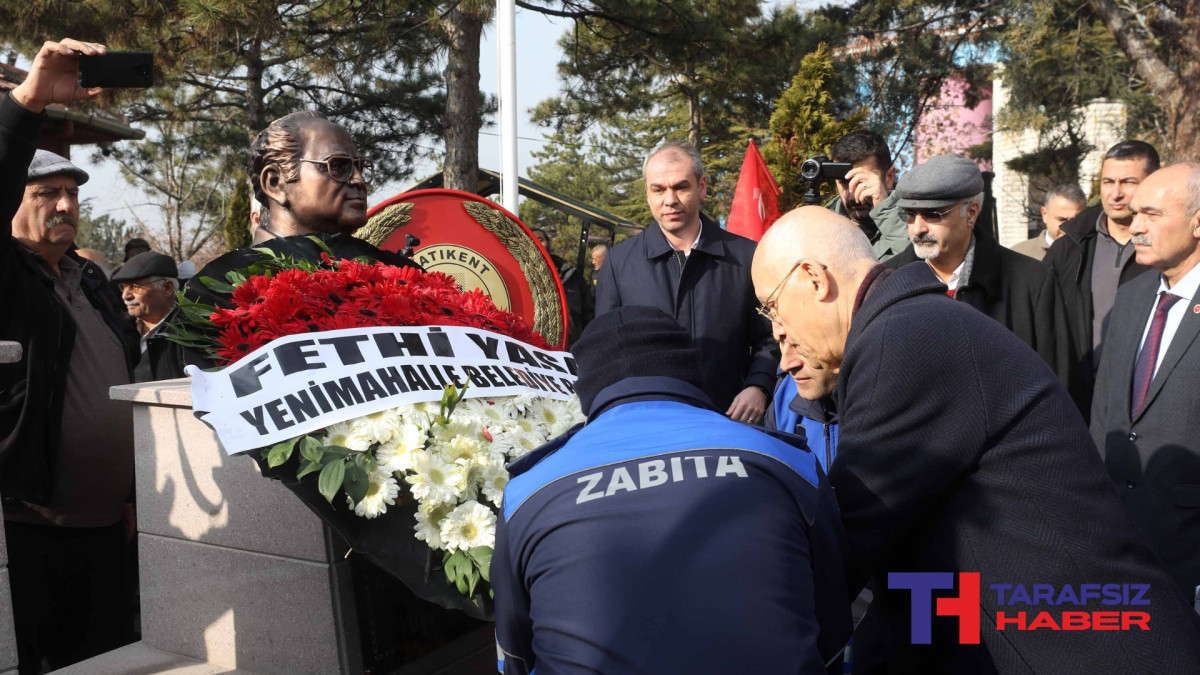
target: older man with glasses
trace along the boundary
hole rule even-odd
[[[957,155],[940,155],[932,158],[908,172],[897,185],[898,204],[905,212],[911,246],[884,264],[893,270],[918,261],[928,266],[947,288],[947,294],[956,300],[967,303],[1004,325],[1039,354],[1050,366],[1065,386],[1071,380],[1072,356],[1068,319],[1060,290],[1053,274],[1039,262],[1001,246],[985,228],[974,228],[983,203],[983,182],[980,170],[971,160]]]

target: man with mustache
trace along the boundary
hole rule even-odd
[[[758,314],[749,272],[755,242],[728,232],[701,214],[701,205],[706,196],[707,182],[699,150],[687,142],[668,141],[653,149],[643,163],[647,199],[654,221],[644,232],[613,247],[604,265],[597,270],[595,313],[597,317],[621,307],[650,305],[666,312],[690,332],[702,357],[703,389],[715,406],[733,420],[755,423],[763,417],[773,387],[780,355],[771,335],[769,323]]]
[[[166,327],[177,304],[176,291],[178,287],[179,270],[171,256],[151,251],[140,254],[126,263],[113,277],[112,281],[119,286],[127,312],[134,319],[140,336],[141,357],[135,370],[135,382],[146,382],[171,378],[182,369],[179,347],[167,339]]]
[[[1156,171],[1142,181],[1131,201],[1132,218],[1129,229],[1137,263],[1153,269],[1122,285],[1116,296],[1096,383],[1091,430],[1122,501],[1189,599],[1200,598],[1200,449],[1200,408],[1196,394],[1200,371],[1200,162],[1181,162]]]
[[[972,160],[953,154],[934,157],[910,170],[899,182],[896,193],[907,220],[911,247],[883,263],[892,270],[917,261],[927,265],[947,287],[947,294],[958,301],[967,303],[1004,325],[1040,355],[1051,367],[1065,386],[1071,379],[1072,355],[1066,313],[1059,288],[1053,274],[1039,262],[999,245],[990,232],[975,226],[983,201],[983,182],[981,172]]]
[[[129,642],[132,625],[125,573],[127,503],[133,484],[132,418],[127,404],[109,399],[111,386],[129,383],[138,352],[136,336],[101,270],[72,251],[79,217],[79,189],[89,175],[57,154],[37,149],[47,104],[69,104],[101,93],[78,85],[79,54],[105,54],[103,45],[67,40],[45,43],[34,60],[26,80],[0,100],[0,222],[8,223],[0,231],[0,340],[20,343],[23,360],[0,366],[0,478],[20,673],[39,673],[45,659],[54,670]]]

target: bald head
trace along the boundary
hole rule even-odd
[[[792,376],[802,397],[813,401],[830,394],[836,382],[853,313],[854,299],[863,280],[877,263],[869,241],[855,222],[818,206],[808,206],[791,211],[770,227],[759,243],[752,266],[752,276],[756,294],[771,318],[773,334],[781,346],[781,368]]]
[[[787,213],[771,226],[761,240],[755,254],[754,262],[755,270],[761,265],[768,269],[785,271],[799,259],[816,259],[839,275],[864,268],[868,271],[877,261],[869,241],[855,222],[820,206],[805,206]]]

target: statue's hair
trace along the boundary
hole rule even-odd
[[[301,133],[304,128],[316,121],[327,121],[321,113],[313,111],[301,111],[276,119],[260,132],[250,146],[251,158],[250,179],[254,196],[262,205],[267,205],[268,201],[261,184],[261,175],[264,168],[272,164],[278,167],[282,181],[289,182],[298,178],[299,168],[298,159],[303,151]]]

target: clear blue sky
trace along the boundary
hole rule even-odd
[[[517,8],[517,92],[519,108],[519,172],[524,177],[533,162],[531,153],[544,145],[540,128],[530,122],[530,110],[543,100],[557,94],[559,87],[556,67],[562,54],[557,42],[571,25],[569,20],[552,18]],[[92,180],[81,190],[81,197],[89,202],[97,214],[109,213],[136,226],[137,218],[152,226],[160,223],[157,209],[149,205],[144,195],[122,177],[114,162],[92,163],[88,147],[79,147],[72,159],[91,174]],[[498,88],[498,54],[494,23],[486,29],[481,47],[481,90],[495,94]],[[414,179],[395,183],[380,182],[374,186],[370,200],[374,204],[394,195],[413,182],[439,170],[440,166],[428,161],[414,168]],[[495,169],[499,168],[499,139],[494,128],[484,128],[480,136],[479,155],[481,167]],[[817,0],[765,0],[763,5],[809,8],[825,4]]]

